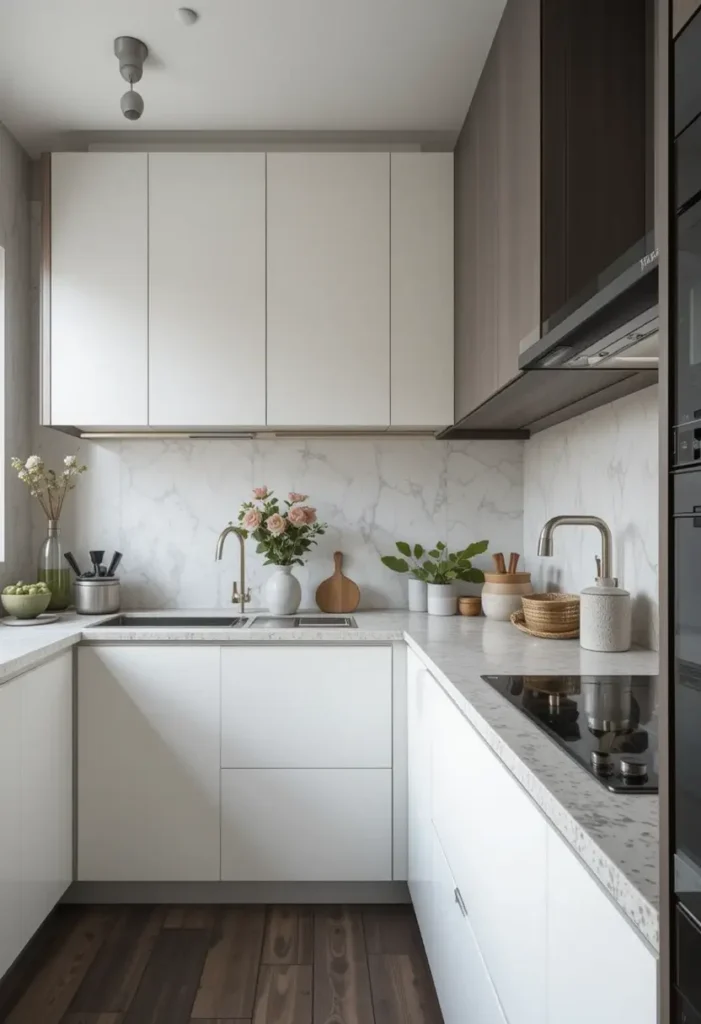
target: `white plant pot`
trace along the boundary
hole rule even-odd
[[[426,582],[410,577],[408,581],[408,602],[409,610],[415,612],[427,612],[427,586]]]
[[[457,595],[453,584],[427,584],[427,599],[428,613],[432,615],[445,616],[454,616],[457,612]]]
[[[302,595],[300,583],[292,573],[292,566],[276,566],[265,586],[265,598],[269,611],[274,615],[290,615],[295,613],[299,607]]]

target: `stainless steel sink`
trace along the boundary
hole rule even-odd
[[[182,614],[162,615],[141,615],[124,613],[96,626],[100,629],[108,627],[129,628],[242,628],[249,622],[248,617],[228,614],[216,615],[186,615]]]
[[[90,628],[127,628],[131,629],[178,628],[188,629],[211,628],[296,629],[303,628],[358,628],[353,616],[312,615],[290,616],[277,616],[266,614],[254,614],[250,616],[240,616],[228,614],[174,614],[156,615],[122,613],[100,624],[93,624]]]
[[[278,616],[262,614],[255,615],[247,628],[279,629],[316,628],[358,628],[353,616],[310,615],[294,616]]]

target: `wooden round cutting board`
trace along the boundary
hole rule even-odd
[[[342,572],[343,556],[342,552],[334,552],[335,569],[334,574],[319,585],[316,592],[316,603],[322,612],[331,613],[350,613],[356,610],[360,599],[360,588]]]

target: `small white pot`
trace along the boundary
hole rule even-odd
[[[292,573],[292,566],[276,566],[265,586],[265,597],[269,611],[274,615],[290,615],[295,613],[299,607],[302,595],[300,583]]]
[[[427,586],[426,582],[410,577],[408,581],[408,606],[410,611],[417,612],[427,612]]]
[[[445,616],[454,616],[457,612],[457,595],[453,584],[427,584],[427,599],[428,613],[432,615]]]

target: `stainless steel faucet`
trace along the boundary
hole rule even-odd
[[[238,601],[240,605],[241,614],[245,612],[245,604],[251,602],[251,595],[250,590],[246,590],[245,571],[245,548],[244,544],[245,536],[245,531],[237,527],[230,523],[221,533],[217,541],[215,556],[215,560],[221,560],[223,555],[224,542],[229,534],[233,533],[238,537],[240,548],[240,590],[239,594],[236,580],[233,584],[231,601],[233,605]]]
[[[610,579],[612,570],[612,537],[610,529],[604,520],[595,516],[559,515],[548,520],[542,529],[538,544],[538,555],[543,556],[553,556],[553,541],[552,536],[556,527],[564,525],[594,526],[600,531],[602,546],[601,559],[596,561],[600,578]]]

